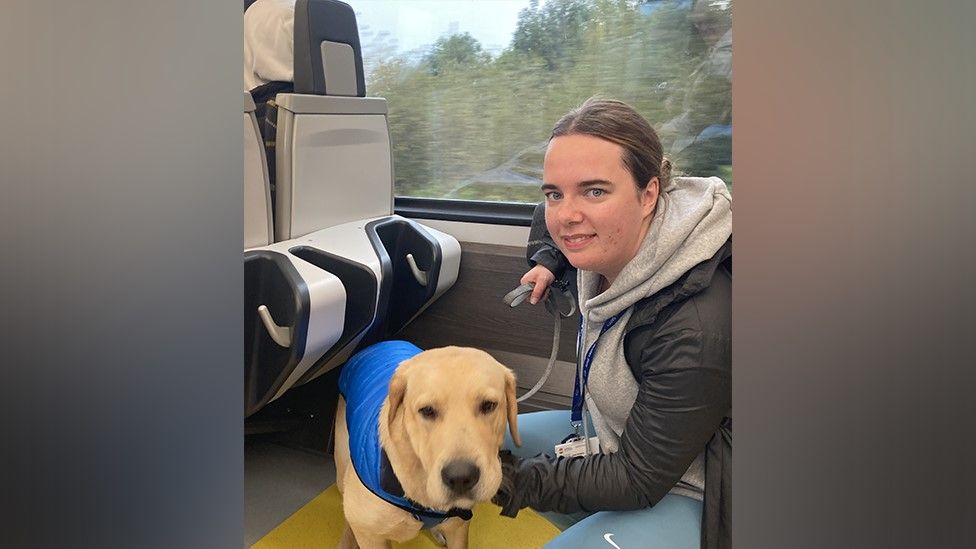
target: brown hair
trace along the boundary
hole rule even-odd
[[[550,139],[561,136],[577,134],[591,135],[615,143],[623,148],[623,163],[633,176],[639,189],[643,190],[654,176],[659,177],[659,192],[663,192],[670,180],[672,168],[671,162],[663,154],[663,148],[656,133],[647,120],[626,103],[616,100],[591,97],[582,104],[565,115],[554,126]]]

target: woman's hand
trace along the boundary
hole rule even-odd
[[[544,298],[549,286],[555,279],[554,275],[548,268],[538,263],[537,265],[525,273],[520,280],[520,284],[533,283],[534,287],[528,302],[534,305]]]
[[[502,514],[511,517],[515,517],[520,507],[511,505],[515,494],[515,478],[519,464],[521,460],[515,456],[508,450],[502,450],[498,452],[501,463],[502,479],[498,490],[491,500],[496,505],[502,508]]]

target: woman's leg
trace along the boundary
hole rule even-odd
[[[583,547],[602,547],[624,549],[699,549],[702,502],[683,496],[668,494],[653,507],[634,511],[606,511],[595,513],[566,529],[556,538],[544,546],[544,549],[575,549]]]
[[[601,547],[626,549],[643,548],[649,549],[660,548],[664,549],[699,548],[702,502],[682,496],[668,494],[653,507],[634,511],[606,511],[593,514],[583,513],[565,514],[553,512],[540,513],[564,532],[544,547],[547,549],[575,549],[581,547]],[[533,457],[542,452],[554,457],[554,446],[571,432],[570,413],[567,409],[527,413],[518,415],[518,424],[522,447],[516,448],[507,433],[504,448],[523,458]]]
[[[520,448],[515,447],[510,435],[507,431],[503,448],[509,450],[515,455],[522,458],[534,457],[540,453],[544,453],[555,457],[555,445],[561,442],[572,430],[569,410],[549,410],[518,414],[518,430],[522,444]]]

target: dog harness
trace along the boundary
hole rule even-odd
[[[374,494],[389,503],[409,512],[429,529],[453,516],[469,521],[473,514],[467,509],[453,508],[446,513],[423,507],[406,497],[379,439],[379,420],[380,410],[388,392],[390,379],[400,363],[422,352],[418,347],[406,341],[386,341],[369,346],[352,356],[343,367],[339,380],[339,390],[346,402],[346,416],[351,462],[361,482]]]

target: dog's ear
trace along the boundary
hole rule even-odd
[[[505,374],[505,390],[507,405],[507,412],[509,428],[512,438],[516,447],[520,447],[521,443],[518,431],[517,420],[518,410],[516,394],[516,378],[514,373],[509,369]]]
[[[407,385],[407,379],[406,372],[409,365],[406,361],[399,365],[389,383],[388,402],[388,410],[386,418],[387,426],[391,426],[403,402]]]

